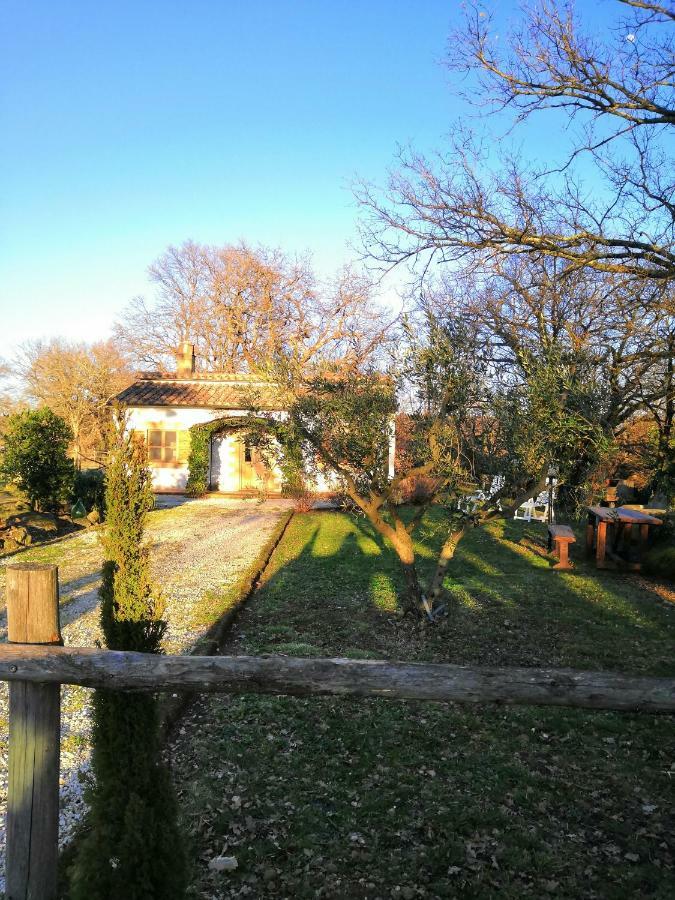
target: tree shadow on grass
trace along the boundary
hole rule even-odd
[[[175,769],[186,828],[194,836],[195,890],[207,896],[223,890],[222,877],[209,871],[206,858],[224,845],[240,862],[224,890],[234,896],[245,882],[258,897],[398,896],[404,884],[410,896],[522,897],[561,896],[667,896],[672,860],[666,841],[673,826],[668,804],[660,801],[669,777],[668,718],[558,709],[507,708],[332,698],[222,697],[203,698],[179,744]],[[324,512],[294,517],[272,560],[264,583],[245,610],[225,652],[354,656],[501,664],[562,662],[578,644],[588,623],[616,643],[629,671],[636,666],[634,621],[614,609],[615,585],[604,573],[587,575],[605,600],[585,597],[586,576],[551,571],[546,560],[523,547],[511,525],[476,530],[461,544],[448,580],[454,606],[444,626],[418,628],[382,609],[378,601],[401,586],[397,559],[362,520]],[[577,657],[590,661],[594,637]],[[454,595],[461,590],[473,600],[473,607]],[[571,615],[561,630],[559,611]]]
[[[355,655],[480,665],[563,666],[665,675],[671,671],[674,614],[637,585],[607,572],[598,572],[583,560],[572,572],[553,571],[551,560],[544,554],[545,530],[541,536],[531,527],[503,521],[471,531],[460,544],[446,578],[448,617],[435,627],[399,616],[403,582],[396,556],[365,519],[323,511],[296,518],[273,560],[251,611],[244,612],[241,625],[258,652],[300,655]],[[438,517],[421,532],[427,538],[426,555],[418,555],[422,578],[428,578],[442,537],[443,523]]]
[[[533,541],[532,531],[514,523],[501,521],[477,531],[462,543],[444,584],[450,595],[448,630],[453,633],[455,646],[463,646],[474,662],[477,653],[486,657],[483,661],[498,664],[539,665],[543,664],[661,674],[672,672],[673,610],[655,602],[652,595],[633,582],[611,572],[594,570],[592,564],[576,557],[577,568],[569,572],[552,569],[549,559],[527,548]]]

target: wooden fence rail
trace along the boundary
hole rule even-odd
[[[470,703],[497,703],[562,706],[640,712],[675,712],[675,678],[636,677],[610,673],[547,669],[479,667],[338,659],[303,659],[284,657],[227,657],[163,656],[61,646],[58,610],[58,574],[55,566],[23,565],[8,567],[7,600],[9,644],[0,645],[0,680],[10,681],[9,793],[8,797],[6,900],[55,900],[57,879],[60,718],[59,685],[64,683],[111,690],[287,694],[299,696],[330,695]]]
[[[333,695],[471,703],[497,703],[577,707],[624,711],[675,712],[675,679],[626,676],[607,672],[589,672],[566,669],[505,668],[327,658],[311,659],[276,656],[251,657],[160,656],[140,653],[54,646],[8,646],[0,647],[0,680],[27,683],[68,683],[87,687],[129,691],[214,692],[234,694],[251,693],[295,695]]]

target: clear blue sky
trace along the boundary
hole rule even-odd
[[[327,272],[349,257],[356,211],[348,185],[354,174],[381,181],[399,143],[413,142],[420,150],[438,147],[462,110],[441,64],[448,32],[460,9],[459,0],[156,0],[86,2],[5,0],[0,27],[0,305],[4,353],[26,338],[61,334],[78,340],[105,337],[115,315],[134,294],[149,292],[145,268],[167,245],[188,239],[222,244],[242,238],[300,252],[310,250],[320,271]]]

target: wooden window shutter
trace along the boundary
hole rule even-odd
[[[180,430],[178,433],[178,442],[177,461],[180,463],[187,463],[190,451],[191,441],[191,435],[189,430]]]

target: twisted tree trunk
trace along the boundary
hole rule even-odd
[[[452,530],[448,535],[441,549],[434,574],[430,584],[428,596],[429,600],[432,604],[437,600],[442,591],[443,583],[449,563],[453,559],[458,545],[468,529],[468,523],[459,528]]]

